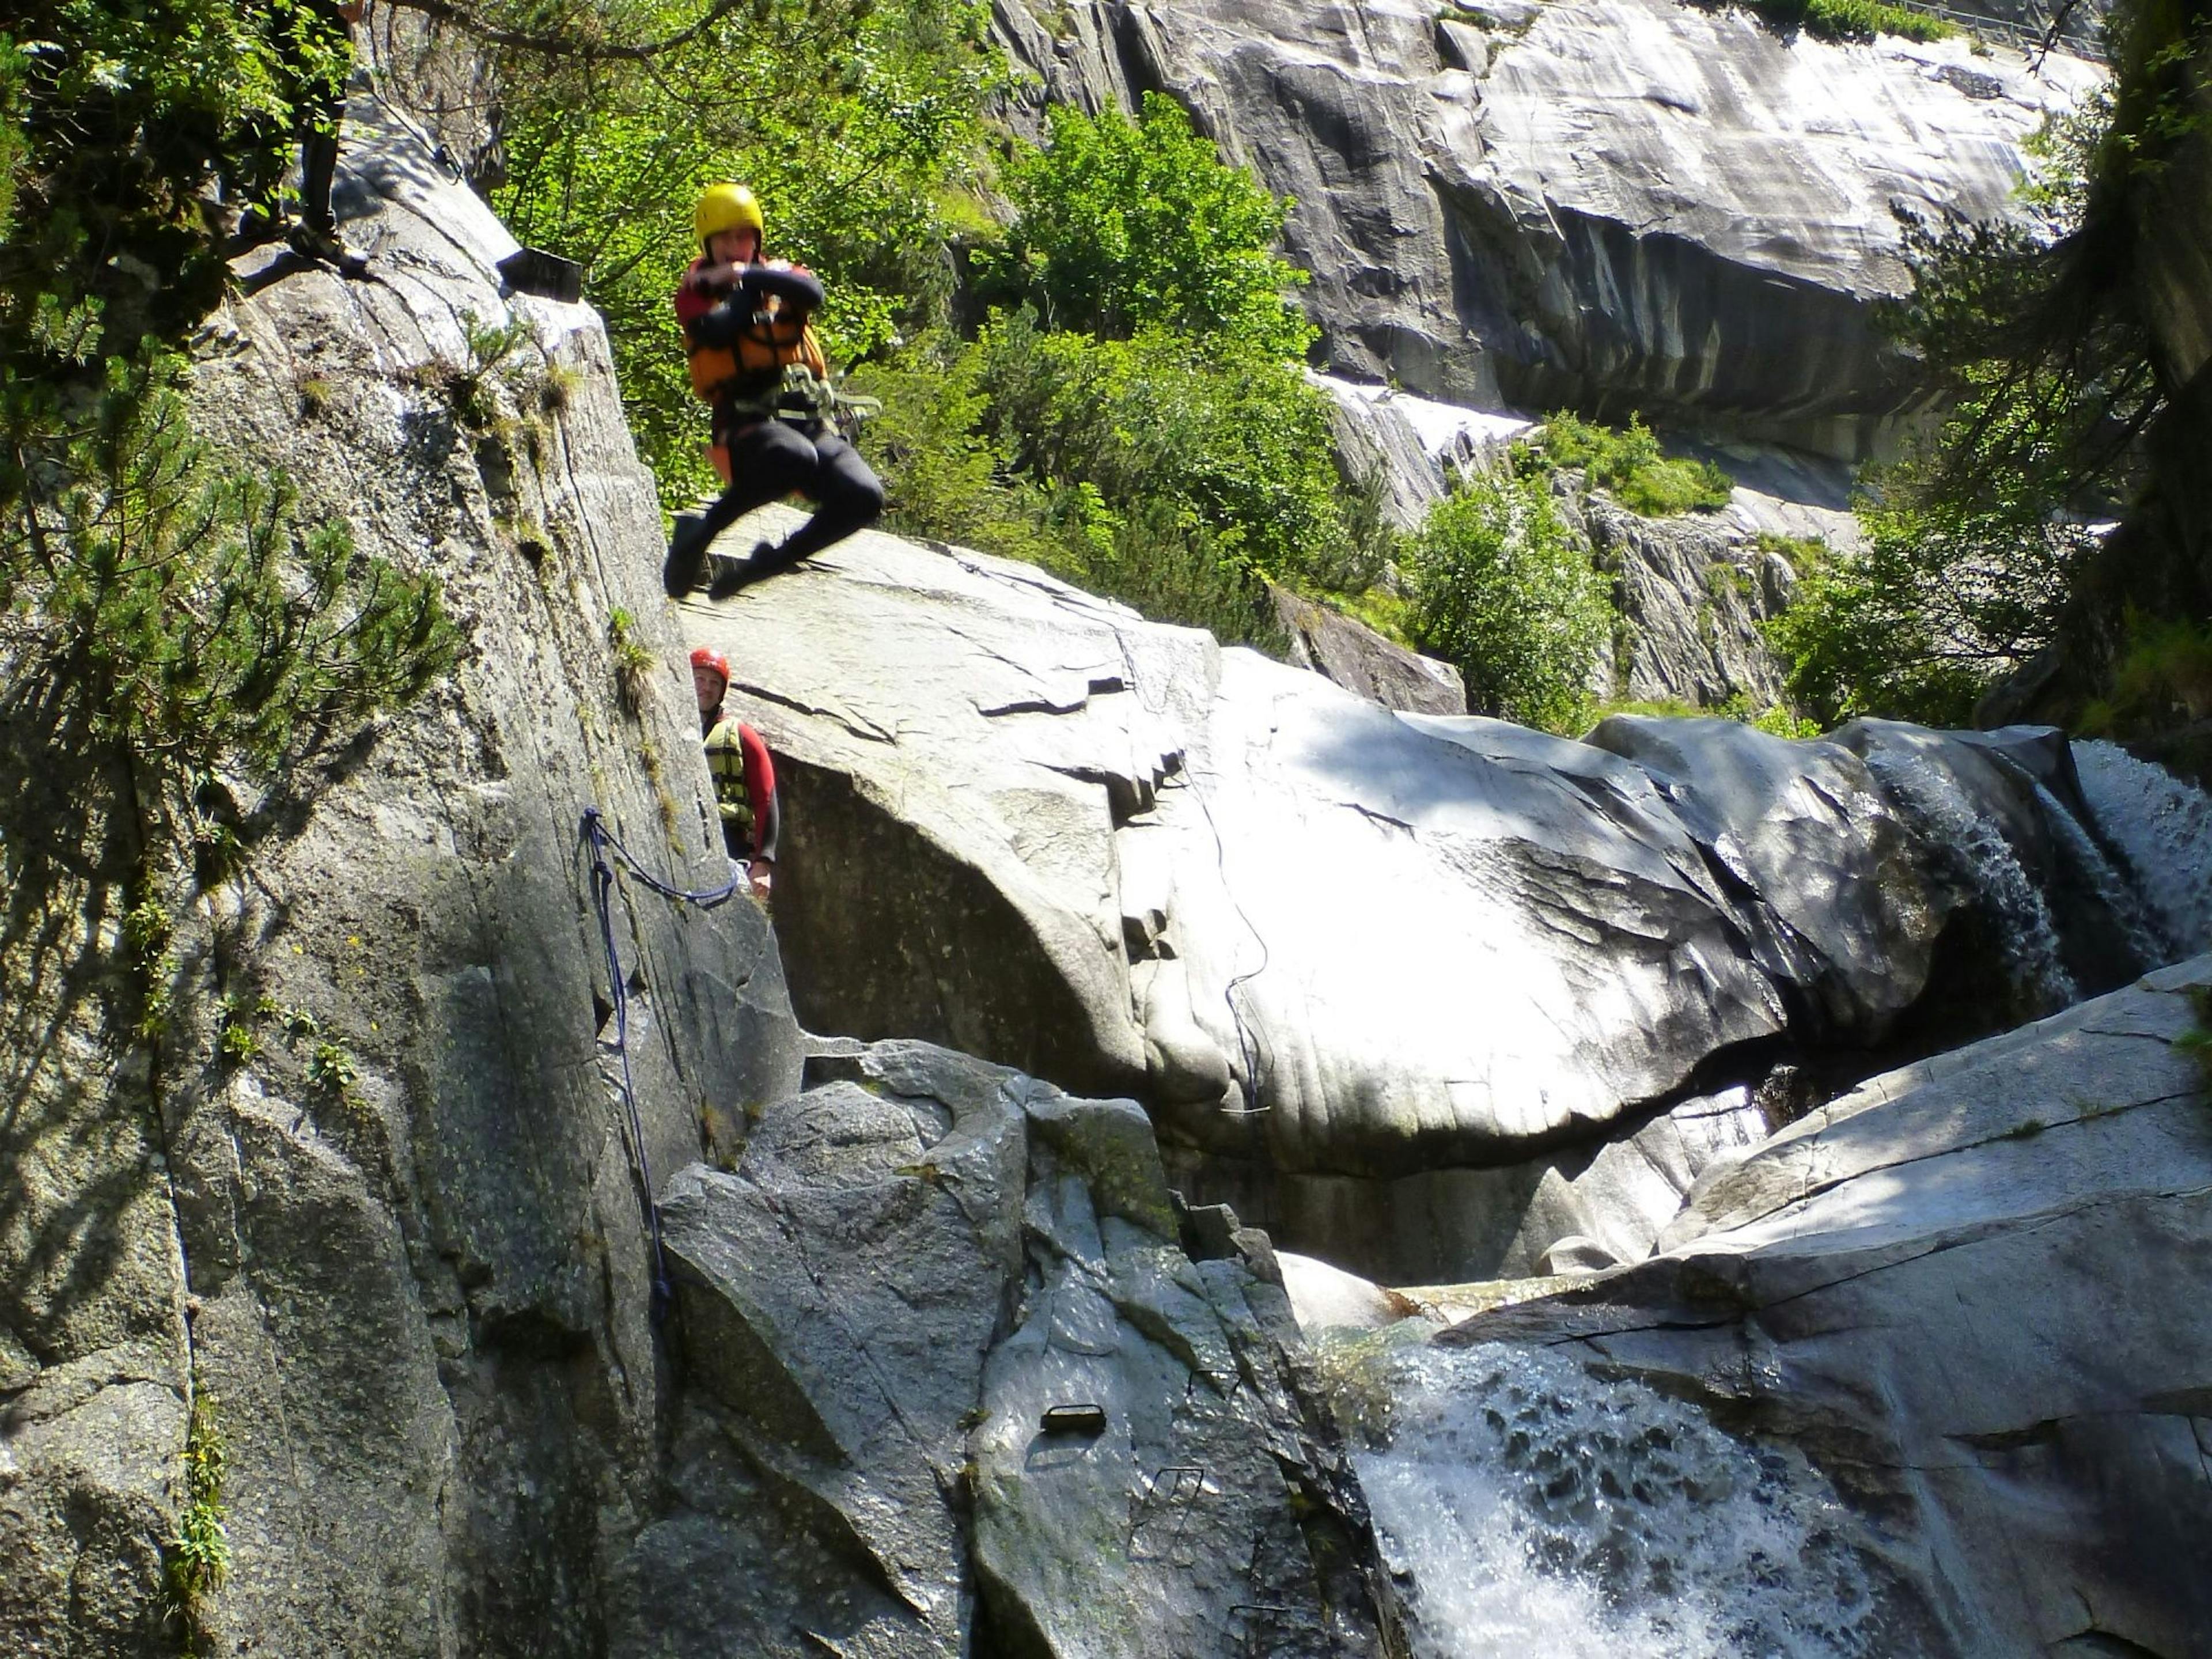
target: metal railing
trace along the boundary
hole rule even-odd
[[[2097,18],[2078,6],[2071,10],[2054,37],[2051,14],[2033,6],[2023,19],[2009,19],[1964,10],[1937,0],[1887,0],[1902,9],[1942,21],[1978,39],[2012,46],[2033,56],[2048,47],[2100,64],[2106,61],[2102,33]]]

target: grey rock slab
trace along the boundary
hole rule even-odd
[[[663,1207],[665,1244],[679,1270],[687,1358],[696,1382],[740,1425],[751,1456],[836,1512],[884,1577],[939,1642],[957,1648],[962,1541],[948,1499],[963,1461],[964,1415],[975,1407],[975,1381],[998,1326],[1012,1263],[995,1253],[994,1231],[978,1222],[1018,1201],[1003,1185],[1008,1171],[1021,1178],[1023,1119],[1018,1104],[940,1133],[897,1102],[849,1083],[831,1083],[770,1109],[735,1176],[693,1166],[672,1182]]]
[[[1290,660],[1389,708],[1441,714],[1462,714],[1467,712],[1465,690],[1458,670],[1448,664],[1407,651],[1358,622],[1277,587],[1270,592],[1278,614],[1293,641]]]
[[[1239,1654],[1253,1612],[1279,1621],[1284,1653],[1376,1654],[1380,1587],[1363,1506],[1311,1378],[1268,1253],[1219,1216],[1221,1258],[1194,1262],[1174,1240],[1182,1229],[1144,1116],[1127,1103],[1073,1100],[1020,1074],[923,1043],[825,1047],[815,1064],[830,1079],[769,1109],[733,1173],[693,1165],[672,1183],[664,1210],[667,1246],[678,1270],[684,1389],[668,1464],[669,1498],[611,1567],[611,1650],[618,1655],[799,1654],[954,1655],[1026,1639],[1059,1652]],[[1049,1431],[1042,1419],[1051,1405],[1102,1408],[1107,1425]],[[1127,1583],[1112,1573],[1121,1559],[1144,1563]]]
[[[1267,1152],[1285,1167],[1403,1167],[1609,1119],[1626,1101],[1662,1094],[1712,1048],[1781,1028],[1778,994],[1741,951],[1729,902],[1640,774],[1581,746],[1484,722],[1488,750],[1391,714],[1322,680],[1087,598],[1028,568],[865,534],[730,605],[691,606],[688,626],[732,656],[738,701],[770,739],[792,792],[778,924],[801,1014],[862,1036],[913,1030],[1096,1092],[1146,1092],[1181,1136]],[[1610,782],[1555,772],[1550,764],[1609,772]],[[1124,900],[1120,853],[1138,878]],[[1265,1106],[1256,1119],[1214,1109]]]
[[[984,1370],[982,1418],[973,1433],[975,1565],[984,1628],[1000,1645],[1051,1656],[1178,1653],[1369,1654],[1386,1651],[1366,1515],[1328,1423],[1310,1414],[1315,1397],[1287,1298],[1250,1255],[1194,1261],[1149,1232],[1109,1214],[1094,1224],[1086,1185],[1064,1177],[1060,1150],[1040,1134],[1031,1140],[1032,1289]],[[1066,1297],[1083,1285],[1086,1341],[1067,1341]],[[1073,1253],[1095,1237],[1095,1255]]]
[[[1725,1409],[1731,1425],[1796,1441],[1834,1476],[1846,1498],[1881,1515],[1905,1570],[1942,1616],[1954,1652],[2189,1651],[2212,1616],[2212,1500],[2196,1425],[2212,1404],[2212,1334],[2169,1291],[2204,1273],[2212,1211],[2212,1133],[2199,1071],[2172,1042],[2192,1018],[2182,992],[2212,983],[2212,958],[2201,957],[2034,1025],[1876,1079],[1701,1181],[1658,1256],[1565,1294],[1476,1318],[1442,1340],[1534,1341]]]

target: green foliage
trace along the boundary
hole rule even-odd
[[[1275,580],[1306,579],[1355,591],[1372,580],[1346,520],[1343,486],[1333,463],[1327,399],[1290,361],[1224,340],[1209,343],[1153,326],[1125,341],[1039,331],[1029,313],[996,316],[981,337],[988,429],[1013,468],[1048,486],[1090,483],[1117,513],[1143,501],[1170,504],[1176,521],[1208,538],[1217,555]]]
[[[184,1502],[179,1511],[177,1530],[163,1544],[164,1591],[168,1617],[179,1631],[183,1651],[188,1655],[212,1654],[216,1650],[208,1621],[210,1599],[227,1583],[233,1563],[223,1503],[227,1453],[217,1415],[218,1403],[196,1380],[182,1457]]]
[[[1801,580],[1827,568],[1833,560],[1833,550],[1826,541],[1817,538],[1793,537],[1762,531],[1753,536],[1753,545],[1758,551],[1778,555]]]
[[[2156,622],[2130,609],[2125,618],[2128,642],[2116,670],[2109,696],[2090,702],[2081,723],[2085,731],[2100,735],[2131,735],[2212,718],[2212,625],[2181,617]]]
[[[1184,470],[1146,467],[1145,456],[1190,437],[1199,424],[1234,447],[1234,431],[1210,427],[1203,396],[1221,392],[1200,372],[1167,388],[1147,380],[1150,401],[1128,394],[1127,381],[1144,377],[1126,361],[1109,366],[1092,361],[1101,344],[1084,336],[1042,336],[1024,316],[996,319],[978,343],[934,332],[886,363],[870,366],[854,383],[884,400],[884,415],[862,429],[861,446],[887,481],[891,527],[1037,563],[1088,589],[1122,600],[1153,617],[1211,629],[1224,639],[1280,650],[1285,641],[1240,522],[1207,518],[1204,507],[1224,508],[1221,490],[1201,503],[1188,476],[1194,471],[1216,482],[1231,463],[1208,467],[1205,455],[1179,457]],[[1124,369],[1122,398],[1106,404],[1086,399],[1085,389],[1100,396],[1114,367]],[[1019,433],[1040,433],[1040,444],[1022,446]],[[1078,380],[1056,380],[1061,368],[1073,370]]]
[[[1879,33],[1924,42],[1948,38],[1958,33],[1956,27],[1942,19],[1880,0],[1744,0],[1749,9],[1781,30],[1802,30],[1820,39],[1844,41],[1868,41]]]
[[[1006,80],[987,40],[988,9],[963,0],[769,0],[720,9],[688,0],[642,0],[614,14],[567,13],[544,51],[507,46],[495,50],[506,172],[493,204],[520,239],[583,262],[589,297],[607,319],[632,430],[672,506],[715,487],[701,451],[706,415],[691,393],[670,299],[681,270],[696,253],[690,210],[702,185],[725,178],[747,181],[764,203],[769,253],[805,262],[824,279],[830,303],[817,323],[832,358],[849,359],[886,351],[902,334],[943,319],[951,291],[946,244],[966,217],[962,189],[981,174],[983,107]],[[526,34],[544,26],[548,14],[532,0],[501,0],[487,15]],[[641,59],[616,57],[605,49],[676,38],[681,42]]]
[[[2184,993],[2194,1016],[2193,1024],[2175,1040],[2175,1049],[2198,1066],[2208,1096],[2212,1096],[2212,987],[2193,986],[2186,988]]]
[[[1761,708],[1754,706],[1746,693],[1738,692],[1718,705],[1701,707],[1678,698],[1612,700],[1603,703],[1594,712],[1592,721],[1616,714],[1660,718],[1729,719],[1789,740],[1819,737],[1821,729],[1817,723],[1797,714],[1784,704],[1776,704]]]
[[[191,823],[191,781],[231,763],[271,777],[369,714],[416,696],[451,665],[455,641],[434,580],[405,577],[385,562],[358,556],[343,524],[301,525],[292,486],[283,476],[225,471],[190,430],[180,389],[182,365],[158,355],[147,362],[113,359],[84,417],[57,436],[49,451],[58,483],[45,499],[16,497],[0,515],[0,611],[10,623],[4,690],[12,700],[37,686],[40,719],[11,730],[19,741],[103,744],[129,757],[138,777],[138,811],[181,835]],[[14,768],[40,764],[36,750],[0,756]]]
[[[850,377],[851,389],[881,399],[883,412],[862,428],[859,445],[887,487],[885,527],[898,533],[931,537],[1036,563],[1054,564],[1066,550],[1051,522],[1048,497],[1034,484],[1012,476],[986,428],[991,403],[983,388],[984,354],[979,347],[941,329],[927,331],[902,352],[862,367]]]
[[[1792,606],[1760,626],[1786,665],[1791,696],[1827,724],[1863,714],[1909,718],[1938,725],[1970,724],[1975,702],[1996,678],[2043,648],[2054,636],[2078,569],[2094,547],[2094,538],[2081,526],[2052,519],[2036,478],[1992,471],[1969,501],[1928,490],[1923,473],[1910,465],[1890,474],[1894,504],[1863,507],[1863,550],[1806,578]]]
[[[1591,705],[1589,678],[1606,647],[1613,619],[1606,584],[1559,523],[1543,477],[1478,479],[1433,507],[1413,543],[1409,630],[1420,647],[1459,666],[1471,708],[1558,732],[1577,731],[1586,723]]]
[[[1711,462],[1665,457],[1655,435],[1634,416],[1626,428],[1608,428],[1560,411],[1548,416],[1541,433],[1541,458],[1553,466],[1583,468],[1592,486],[1604,489],[1632,512],[1652,518],[1696,510],[1717,510],[1729,505],[1733,485],[1727,473]]]
[[[357,1067],[349,1052],[340,1044],[326,1041],[317,1043],[308,1060],[305,1072],[309,1087],[319,1094],[332,1097],[341,1096],[358,1080]]]
[[[1269,357],[1303,358],[1314,331],[1284,291],[1307,278],[1273,252],[1291,204],[1271,197],[1247,172],[1222,163],[1211,140],[1194,132],[1182,108],[1158,93],[1147,93],[1137,120],[1110,106],[1094,118],[1064,104],[1050,108],[1046,147],[1016,156],[1006,167],[1006,186],[1018,212],[1002,247],[983,259],[988,295],[1010,307],[1031,304],[1048,326],[1118,339],[1162,328]]]
[[[1984,691],[2063,637],[2100,550],[2091,521],[2114,517],[2142,483],[2141,436],[2163,407],[2144,328],[2127,292],[2108,280],[2117,231],[2091,210],[2093,180],[2111,166],[2115,101],[2102,98],[2049,126],[2036,144],[2043,164],[2023,194],[2029,216],[1943,231],[1908,230],[1915,291],[1884,320],[1944,381],[1954,398],[1937,432],[1898,465],[1872,476],[1861,514],[1866,549],[1811,574],[1791,610],[1766,626],[1771,641],[1789,663],[1793,698],[1826,720],[1867,714],[1963,723]]]
[[[217,297],[225,270],[204,209],[210,189],[236,201],[264,193],[287,161],[292,102],[343,46],[289,3],[240,8],[220,0],[18,0],[0,30],[1,160],[8,163],[0,192],[0,349],[16,383],[9,404],[100,351],[127,351],[144,332],[170,337],[197,320]]]

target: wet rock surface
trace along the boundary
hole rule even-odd
[[[1528,1344],[1703,1403],[1718,1422],[1802,1447],[1856,1506],[1882,1519],[1891,1564],[1919,1586],[1956,1653],[2191,1652],[2212,1622],[2212,1487],[2203,1456],[2212,1413],[2212,1333],[2172,1292],[2204,1274],[2212,1203],[2212,1111],[2203,1073],[2173,1042],[2194,1021],[2190,989],[2212,985],[2212,958],[2198,957],[2021,1030],[1874,1079],[1700,1182],[1654,1258],[1558,1297],[1478,1316],[1439,1340]]]

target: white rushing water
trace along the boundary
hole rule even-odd
[[[2164,964],[2173,953],[2137,888],[2112,862],[2098,842],[2049,788],[2039,782],[2034,790],[2069,873],[2089,890],[2119,927],[2140,969],[2147,970]]]
[[[1848,1659],[1881,1652],[1875,1595],[1854,1540],[1856,1528],[1823,1477],[1800,1455],[1724,1435],[1695,1408],[1635,1382],[1595,1380],[1577,1363],[1545,1351],[1492,1347],[1406,1350],[1386,1362],[1391,1423],[1388,1446],[1356,1460],[1391,1566],[1411,1575],[1417,1651],[1424,1659]]]
[[[2212,800],[2203,792],[2109,742],[2092,740],[2071,744],[2081,789],[2100,836],[2124,856],[2177,958],[2212,950]]]
[[[1999,828],[1944,771],[1917,756],[1897,756],[1878,750],[1867,756],[1868,764],[1896,807],[1917,820],[1936,856],[1956,861],[1959,874],[1989,905],[1997,919],[1997,935],[2015,982],[2034,993],[2045,1013],[2070,1006],[2081,999],[2079,986],[2061,960],[2059,939],[2048,906]]]

